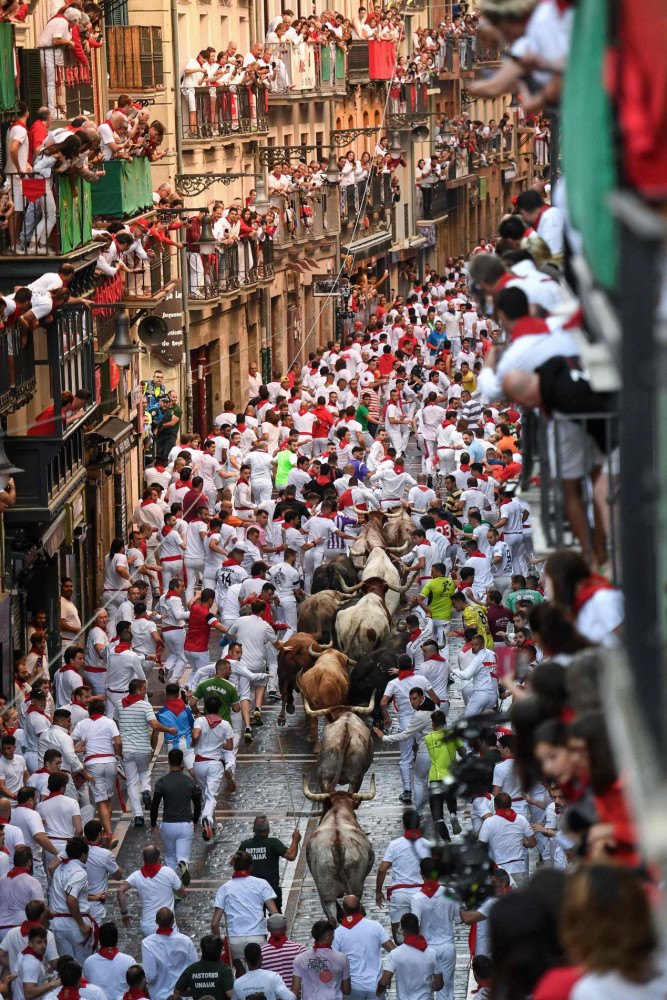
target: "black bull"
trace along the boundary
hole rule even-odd
[[[381,725],[381,715],[379,707],[380,700],[389,681],[394,676],[388,672],[396,667],[398,656],[405,652],[409,635],[405,633],[394,636],[379,648],[360,657],[351,672],[348,699],[349,705],[364,705],[370,703],[371,697],[375,691],[375,710],[373,718],[375,725]]]
[[[329,562],[318,567],[314,570],[311,593],[315,594],[325,590],[341,590],[341,578],[350,588],[358,582],[358,574],[351,559],[345,555],[339,555]]]

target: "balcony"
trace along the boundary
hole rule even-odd
[[[49,107],[54,119],[71,120],[81,114],[94,116],[99,112],[96,90],[98,49],[93,49],[88,55],[89,64],[81,64],[76,60],[73,49],[56,46],[24,51],[24,61],[28,79],[38,75],[35,71],[38,63],[41,80],[41,103]]]
[[[369,41],[353,40],[348,55],[348,80],[350,84],[366,84],[377,81],[390,81],[394,77],[396,56],[394,43],[386,41]]]
[[[391,240],[391,223],[393,202],[389,174],[373,174],[370,179],[346,186],[341,186],[339,190],[340,207],[341,240],[344,252],[351,252],[351,248],[366,245],[371,241],[378,244]]]
[[[278,228],[274,237],[276,249],[283,249],[310,240],[316,240],[337,232],[338,228],[338,214],[336,210],[336,195],[328,188],[323,188],[311,193],[294,192],[278,197],[272,196],[270,200],[275,207]]]
[[[65,501],[81,484],[85,477],[84,454],[84,435],[86,426],[94,422],[97,409],[93,361],[93,326],[91,316],[86,309],[66,309],[58,311],[52,322],[36,330],[34,336],[34,357],[35,379],[34,396],[20,412],[10,414],[7,421],[6,451],[13,463],[26,471],[16,476],[17,502],[9,513],[9,523],[50,521],[58,513]],[[62,396],[66,389],[73,393],[80,388],[87,388],[93,396],[86,406],[76,411],[62,405]]]
[[[513,154],[513,131],[502,133],[487,137],[477,137],[476,142],[476,152],[472,152],[472,161],[475,167],[483,166],[490,162],[494,162],[501,157],[505,158]]]
[[[192,113],[183,115],[183,135],[186,145],[196,144],[203,139],[221,138],[234,140],[244,137],[254,137],[268,134],[268,121],[267,90],[265,86],[239,84],[232,87],[224,86],[195,87],[190,91],[195,101],[194,121],[192,121]]]
[[[56,176],[48,179],[37,173],[11,174],[6,175],[13,201],[17,211],[6,228],[0,230],[0,257],[16,257],[26,263],[32,258],[51,258],[69,255],[90,243],[92,234],[91,184],[79,177]],[[24,210],[19,213],[17,208],[22,205]]]
[[[188,263],[187,286],[188,302],[190,309],[200,309],[207,305],[212,305],[227,296],[234,296],[257,287],[261,283],[272,280],[274,273],[274,239],[268,238],[259,242],[245,238],[235,245],[227,246],[220,245],[215,254],[203,254],[193,251],[187,253]]]
[[[145,157],[136,157],[133,161],[121,160],[110,160],[105,162],[105,176],[92,186],[92,211],[94,216],[106,219],[128,219],[153,209],[153,190],[150,163]]]
[[[440,47],[436,55],[436,64],[439,75],[457,75],[461,72],[472,73],[477,68],[499,63],[501,56],[500,50],[493,46],[489,46],[479,34],[466,34],[457,37],[449,36],[439,39]]]
[[[163,42],[161,28],[157,27],[129,26],[107,26],[106,31],[107,57],[109,77],[109,87],[111,91],[135,93],[142,91],[164,89]]]
[[[5,416],[26,404],[34,394],[36,382],[32,332],[23,330],[14,325],[0,332],[0,416]]]
[[[395,98],[390,93],[388,110],[390,114],[411,114],[429,112],[429,104],[427,84],[423,83],[404,83],[399,86],[399,95]]]
[[[309,97],[345,96],[347,91],[346,74],[346,52],[333,43],[326,45],[308,45],[296,47],[288,43],[269,45],[272,50],[276,73],[275,79],[270,83],[269,96],[270,100],[298,100]],[[301,48],[304,48],[307,62],[303,63],[301,57]]]
[[[422,185],[417,188],[417,225],[430,224],[447,216],[451,206],[451,200],[448,195],[448,182],[442,179],[431,185]]]
[[[0,113],[7,113],[16,109],[19,97],[18,84],[18,75],[15,70],[13,54],[15,50],[15,32],[14,27],[10,22],[0,22]]]
[[[135,267],[142,266],[143,270],[137,273],[128,273],[124,275],[123,299],[128,305],[150,307],[163,299],[169,292],[178,278],[178,258],[176,249],[164,244],[159,239],[151,238],[145,248],[154,255],[146,261],[136,258],[128,262]]]

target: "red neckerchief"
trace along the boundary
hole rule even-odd
[[[452,426],[454,425],[454,421],[445,419],[441,425],[443,428],[448,426]]]
[[[413,630],[409,633],[408,640],[410,642],[414,642],[421,633],[421,629],[418,628]],[[414,673],[414,670],[409,672],[403,671],[406,676],[410,676],[410,673]],[[399,679],[402,679],[400,673],[399,674]]]
[[[249,877],[251,873],[247,870],[239,870],[241,871],[234,872],[232,876],[233,879]]]
[[[180,598],[180,595],[172,590],[170,590],[166,593],[165,597],[168,598],[175,597]]]
[[[223,720],[220,716],[213,714],[206,714],[205,718],[211,729],[215,729],[219,725],[221,724]]]
[[[427,940],[421,935],[404,935],[404,944],[417,949],[423,952],[427,947]]]
[[[517,814],[514,810],[510,808],[511,809],[496,809],[495,815],[500,816],[508,821],[513,823],[516,819]]]
[[[177,716],[185,709],[185,705],[181,698],[177,698],[165,700],[164,708],[170,711]]]
[[[156,863],[146,863],[141,867],[140,871],[142,875],[146,878],[154,878],[163,867],[160,861]]]
[[[515,324],[510,336],[510,342],[513,342],[522,336],[531,335],[550,334],[551,331],[548,325],[544,320],[531,316],[527,315],[518,319]]]
[[[44,716],[51,723],[51,717],[41,710],[37,708],[32,704],[28,710],[27,715],[35,713],[36,714],[40,714]]]
[[[422,485],[418,485],[418,489],[422,491],[428,491],[430,488],[427,486]],[[430,543],[425,543],[427,544],[429,544]],[[424,543],[420,543],[423,544],[425,544]]]
[[[18,120],[14,122],[9,126],[10,129],[16,126],[20,126],[26,129],[27,132],[27,124],[28,123]]]
[[[419,839],[423,836],[422,832],[418,829],[414,829],[405,831],[403,837],[410,841],[415,841]]]
[[[5,732],[9,735],[13,735],[17,731],[18,727],[10,727],[12,726],[5,725]]]
[[[470,465],[465,465],[462,463],[459,468],[459,471],[463,472],[467,472],[470,471]]]
[[[142,1000],[143,997],[146,1000],[150,1000],[149,995],[142,988],[138,987],[131,987],[123,996],[122,1000]]]
[[[14,867],[7,873],[7,877],[12,879],[22,874],[30,874],[27,868],[21,867]]]
[[[146,499],[148,500],[143,500],[139,506],[143,507],[156,502],[151,499]]]
[[[551,206],[545,204],[539,209],[533,227],[536,233],[537,232],[541,218]]]
[[[112,961],[119,952],[119,949],[116,947],[109,947],[105,946],[99,948],[98,954],[102,957],[110,961]]]
[[[94,721],[103,717],[104,717],[104,713],[93,713],[89,715],[90,719]]]
[[[158,935],[168,936],[172,934],[174,930],[173,926],[171,927],[158,927],[155,932],[157,936]]]
[[[287,942],[288,938],[286,932],[280,932],[276,933],[271,933],[267,942],[274,947],[279,949]]]
[[[31,652],[36,654],[40,657],[44,655],[45,655],[44,652],[35,647],[31,645],[28,656]]]
[[[599,591],[604,590],[611,590],[615,589],[611,583],[600,574],[592,573],[578,585],[575,597],[573,603],[573,611],[576,616],[580,612],[586,602]]]
[[[331,949],[332,946],[329,944],[321,944],[315,943],[312,949],[316,950]]]
[[[229,558],[222,563],[223,566],[230,566],[235,565],[237,566],[241,564],[237,560],[233,558]]]
[[[125,642],[119,642],[113,651],[117,653],[130,650],[131,648],[130,644]]]
[[[398,680],[402,680],[406,678],[414,675],[414,668],[407,670],[403,670],[399,672],[398,676]]]
[[[27,937],[31,928],[37,926],[43,927],[44,925],[39,921],[33,921],[25,920],[20,926],[21,936]]]
[[[435,880],[426,880],[420,890],[424,894],[429,898],[433,897],[440,887],[440,883]]]
[[[482,552],[478,549],[474,550],[469,556],[469,558],[476,557],[482,558],[486,558],[483,552]]]
[[[64,790],[59,790],[61,791],[51,792],[46,796],[42,799],[42,802],[46,801],[55,797],[64,795]]]
[[[190,485],[189,482],[183,482],[183,481],[179,479],[174,485],[174,490],[184,488],[190,489]]]
[[[353,913],[345,916],[342,920],[340,926],[350,929],[352,928],[364,918],[362,913]]]
[[[165,537],[173,530],[172,526],[165,526],[161,529],[161,533],[163,537]]]
[[[143,696],[136,694],[132,695],[129,695],[123,698],[121,703],[123,707],[128,707],[137,702],[144,700]]]
[[[57,994],[58,1000],[80,1000],[81,995],[77,987],[63,987]]]
[[[87,710],[85,705],[79,700],[74,698],[71,704],[72,704]]]
[[[474,797],[476,798],[483,797],[488,800],[492,800],[492,794],[489,792],[485,792],[479,794]]]
[[[43,961],[44,956],[38,954],[29,946],[28,946],[22,950],[21,954],[27,955],[31,955],[40,961]]]

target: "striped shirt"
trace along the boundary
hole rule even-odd
[[[293,970],[294,958],[306,950],[305,946],[287,939],[279,948],[268,942],[262,946],[262,969],[278,973],[283,980],[288,990],[292,990]]]
[[[156,719],[152,706],[146,700],[142,700],[125,707],[120,703],[117,707],[118,726],[120,733],[124,752],[143,753],[151,753],[151,743],[150,739],[151,733],[149,722]]]

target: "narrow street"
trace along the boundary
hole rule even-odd
[[[295,824],[301,829],[302,845],[318,823],[319,806],[306,800],[302,793],[303,776],[307,774],[315,791],[315,759],[307,735],[305,717],[297,697],[297,710],[283,730],[276,727],[279,705],[267,704],[264,728],[254,728],[255,743],[239,747],[235,794],[221,793],[215,820],[223,827],[213,843],[205,844],[199,831],[195,839],[191,867],[192,879],[186,900],[176,904],[178,928],[191,936],[196,944],[209,929],[214,897],[219,885],[231,876],[229,860],[243,838],[251,835],[252,821],[257,813],[266,813],[271,824],[271,834],[289,843]],[[376,739],[375,760],[361,790],[368,791],[370,772],[376,776],[377,793],[374,800],[360,804],[360,822],[370,839],[375,852],[375,864],[367,880],[363,903],[370,918],[380,920],[389,931],[388,911],[375,906],[375,873],[389,841],[402,834],[401,817],[404,807],[397,799],[402,790],[396,749],[382,749]],[[295,863],[282,863],[284,909],[292,939],[308,944],[312,924],[323,917],[318,895],[302,849]],[[116,834],[121,840],[117,857],[125,875],[141,866],[141,850],[151,841],[147,813],[145,827],[135,829],[128,814],[114,813]],[[116,919],[121,930],[120,948],[140,959],[141,945],[137,893],[127,894],[132,924],[123,930],[114,893],[107,904],[108,917]],[[468,994],[468,931],[462,926],[457,928],[457,969],[455,981],[455,1000],[463,1000]],[[463,703],[457,688],[452,688],[450,719],[462,715]],[[164,690],[151,675],[149,689],[154,707],[162,702]],[[414,476],[420,471],[419,454],[411,443],[407,470]],[[160,751],[155,761],[154,780],[166,771],[166,755]],[[462,806],[459,815],[465,832],[470,823],[464,819]],[[211,647],[212,659],[217,652],[217,639]],[[424,832],[430,836],[430,820]]]

